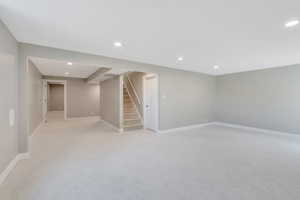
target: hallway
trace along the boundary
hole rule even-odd
[[[61,122],[65,120],[64,117],[64,111],[48,111],[46,115],[46,117],[47,123],[56,122]]]
[[[299,174],[300,162],[299,137],[290,135],[285,136],[264,134],[219,126],[212,126],[159,135],[142,130],[120,134],[115,132],[101,121],[94,119],[78,119],[62,121],[54,120],[42,126],[34,137],[31,149],[31,159],[22,161],[17,166],[0,189],[0,199],[11,200],[96,200],[100,199],[117,200],[142,200],[167,199],[180,200],[184,199],[231,200],[279,200],[283,199],[296,200],[300,199],[300,178]]]

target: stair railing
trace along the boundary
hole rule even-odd
[[[134,98],[136,98],[139,105],[143,104],[142,103],[136,91],[136,89],[133,84],[129,77],[127,76],[129,75],[124,75],[125,79],[126,79],[125,83],[127,88],[130,90],[132,90],[134,94]]]
[[[126,87],[129,94],[132,98],[133,103],[134,103],[140,117],[142,118],[140,109],[142,108],[143,104],[143,103],[139,97],[136,91],[136,87],[135,89],[134,85],[127,74],[125,74],[124,77],[124,83]]]

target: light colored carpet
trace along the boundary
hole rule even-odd
[[[73,120],[62,122],[56,121],[50,122],[42,127],[34,138],[32,148],[32,159],[20,162],[0,190],[0,200],[7,200],[197,200],[300,200],[300,142],[299,137],[271,135],[218,126],[214,126],[173,133],[158,135],[145,131],[138,131],[125,134],[116,133],[104,124],[96,120]]]

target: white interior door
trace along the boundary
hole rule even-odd
[[[43,80],[43,104],[42,102],[43,108],[43,118],[44,122],[46,121],[46,117],[48,106],[48,99],[47,101],[48,97],[48,85],[46,80]]]
[[[156,75],[151,75],[153,76],[148,76],[144,77],[144,126],[146,129],[150,129],[156,131],[158,130],[158,79]]]

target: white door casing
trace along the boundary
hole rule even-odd
[[[145,75],[143,80],[144,102],[144,127],[145,129],[149,129],[154,131],[158,131],[158,76],[154,74],[149,74],[151,75]]]
[[[53,83],[62,84],[64,87],[64,119],[67,120],[67,81],[65,80],[43,80],[43,121],[46,122],[46,117],[48,110],[48,92],[49,88],[48,87],[48,83]]]
[[[43,106],[43,122],[46,122],[46,116],[48,109],[48,84],[46,80],[43,80],[43,92],[42,90],[43,94],[42,104]]]

